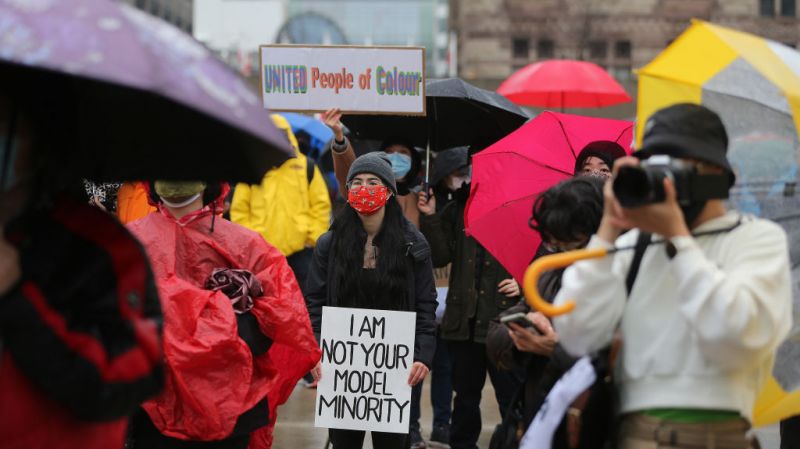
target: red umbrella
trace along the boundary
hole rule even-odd
[[[497,91],[516,104],[546,108],[575,108],[582,107],[599,108],[633,101],[621,85],[599,66],[590,62],[570,60],[548,60],[526,66],[514,73],[500,85]]]
[[[534,200],[540,192],[573,175],[577,154],[590,142],[601,140],[617,142],[630,153],[633,123],[628,121],[594,118],[546,111],[524,125],[516,131],[473,156],[473,172],[472,187],[465,214],[466,233],[473,237],[497,259],[518,281],[522,280],[525,269],[532,260],[541,241],[539,235],[528,226]]]

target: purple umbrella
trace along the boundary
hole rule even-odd
[[[95,180],[174,179],[194,179],[260,182],[265,171],[292,156],[285,134],[274,127],[256,92],[201,44],[175,27],[124,4],[108,0],[5,0],[0,5],[0,72],[5,80],[13,80],[10,91],[23,89],[45,99],[70,124],[69,131],[57,136],[58,149],[81,161],[82,175]]]

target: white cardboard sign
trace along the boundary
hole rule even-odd
[[[322,354],[321,364],[322,376],[318,384],[315,411],[315,427],[399,433],[407,433],[409,428],[411,388],[408,384],[408,377],[413,363],[416,316],[414,312],[403,312],[333,307],[323,307],[321,340]]]
[[[276,111],[321,112],[335,107],[349,113],[374,114],[425,115],[425,48],[419,47],[308,46],[291,45],[265,45],[260,47],[260,67],[261,89],[264,107]]]

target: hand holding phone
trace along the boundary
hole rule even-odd
[[[532,321],[527,317],[525,313],[520,312],[501,317],[500,318],[500,322],[504,324],[510,328],[510,323],[515,323],[524,328],[525,328],[536,335],[541,335],[541,333]]]

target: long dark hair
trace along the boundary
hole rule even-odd
[[[362,273],[367,234],[356,211],[348,205],[341,210],[334,220],[331,229],[334,235],[333,243],[336,259],[332,268],[337,287],[335,294],[342,306],[391,310],[405,310],[408,304],[408,277],[410,273],[405,234],[405,219],[397,199],[393,196],[386,202],[384,218],[380,230],[373,240],[373,244],[378,248],[375,272],[377,276],[378,287],[365,292],[359,279]]]

